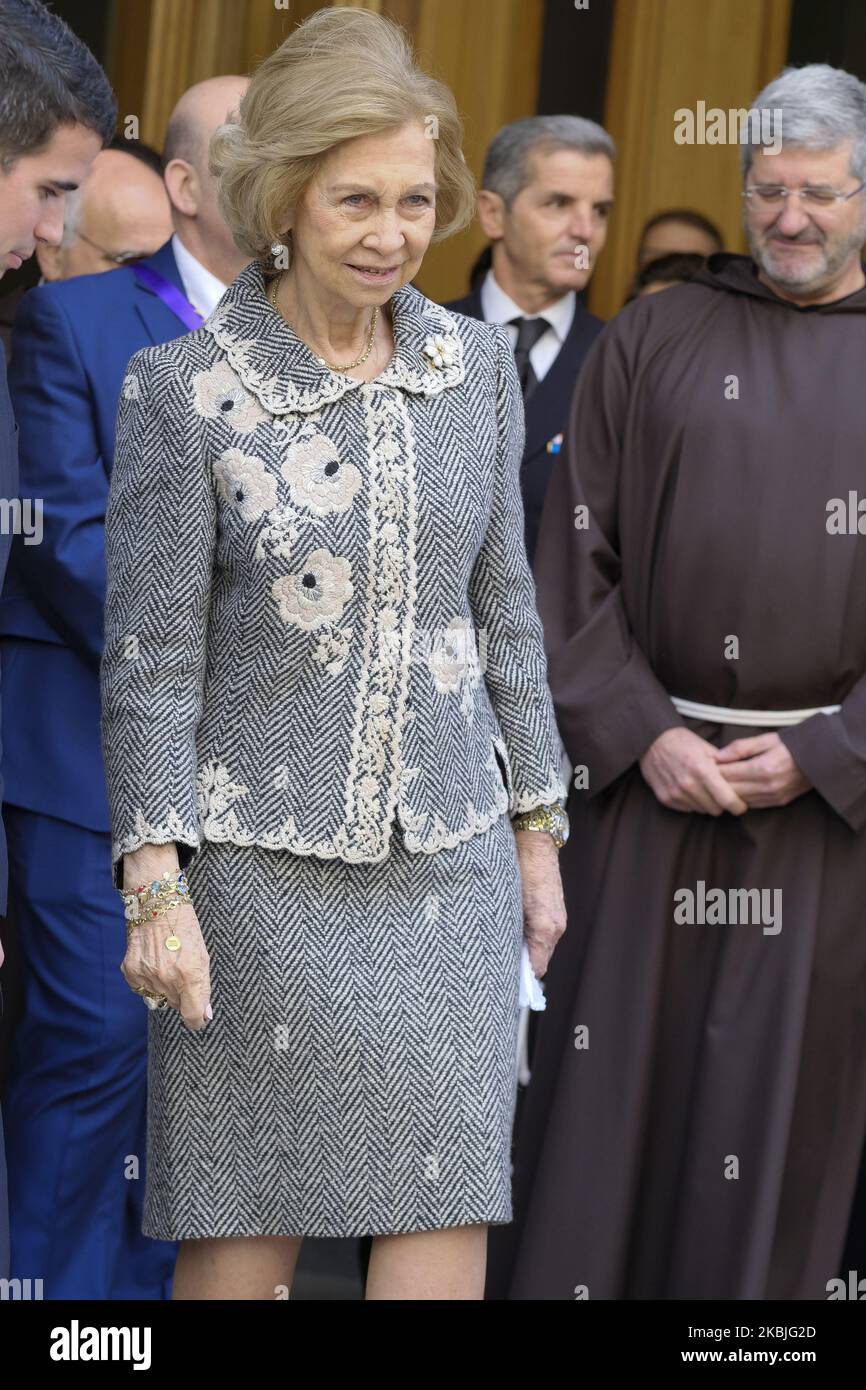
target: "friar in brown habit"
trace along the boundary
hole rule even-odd
[[[561,858],[569,925],[553,956],[515,1151],[513,1226],[491,1230],[488,1296],[521,1299],[826,1299],[841,1260],[866,1127],[866,280],[859,253],[866,237],[866,86],[840,70],[813,66],[782,74],[755,101],[772,122],[744,145],[744,218],[752,256],[713,255],[695,281],[634,302],[607,326],[588,357],[575,396],[568,438],[545,504],[535,570],[560,732],[574,772],[569,802],[571,836]]]

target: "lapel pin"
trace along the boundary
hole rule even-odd
[[[455,353],[455,344],[451,338],[436,334],[427,336],[423,350],[424,354],[430,359],[427,364],[430,369],[446,368],[453,365]]]

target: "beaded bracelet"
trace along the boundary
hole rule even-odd
[[[155,920],[166,915],[168,911],[189,901],[189,889],[184,870],[164,873],[161,878],[135,888],[117,890],[123,899],[128,928],[134,925]]]

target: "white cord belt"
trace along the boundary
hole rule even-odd
[[[773,726],[782,727],[796,724],[818,713],[831,714],[838,712],[842,706],[837,704],[828,706],[795,710],[749,710],[705,704],[671,696],[672,702],[679,713],[688,718],[729,725],[760,726],[766,727]]]

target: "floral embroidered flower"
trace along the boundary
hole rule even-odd
[[[332,674],[338,674],[342,671],[348,655],[350,643],[354,630],[350,628],[342,629],[328,625],[322,633],[313,652],[313,657]]]
[[[405,831],[412,832],[417,836],[422,830],[428,816],[428,812],[420,811],[411,811],[405,804],[399,803],[399,815],[400,821]],[[408,835],[406,839],[408,844]]]
[[[413,767],[406,767],[402,769],[399,779],[399,793],[401,797],[405,793],[409,783],[417,778],[421,770],[419,766]]]
[[[222,360],[208,371],[198,373],[193,377],[194,395],[194,407],[197,413],[209,419],[226,419],[233,429],[241,433],[251,432],[262,419],[266,418],[266,414],[253,395],[246,391],[228,363]]]
[[[326,623],[339,620],[345,604],[354,592],[351,582],[351,564],[345,557],[337,556],[325,549],[317,549],[309,554],[301,568],[295,573],[281,577],[273,582],[271,592],[279,607],[280,616],[285,623],[294,624],[305,630],[311,630]]]
[[[452,693],[457,690],[467,668],[465,655],[458,642],[451,642],[441,636],[437,636],[431,652],[428,657],[428,665],[434,677],[436,688],[439,693]]]
[[[366,760],[368,771],[378,777],[385,771],[386,762],[385,747],[389,734],[393,732],[393,724],[381,715],[369,721],[370,731],[376,735],[377,743],[372,746]]]
[[[454,364],[457,346],[453,338],[435,334],[426,338],[423,352],[430,360],[427,365],[430,369],[439,368],[449,368]]]
[[[239,449],[232,448],[224,451],[220,458],[214,462],[213,469],[220,493],[245,521],[255,521],[265,512],[275,507],[277,499],[277,486],[275,477],[268,472],[264,462],[260,457],[244,455]]]
[[[249,789],[243,785],[232,782],[227,765],[211,757],[198,771],[196,779],[198,809],[204,821],[223,815],[228,811],[233,801],[247,794]]]
[[[474,711],[473,695],[481,679],[481,671],[476,645],[474,628],[468,619],[459,616],[451,619],[445,631],[435,633],[432,649],[427,658],[427,664],[433,675],[436,690],[441,694],[459,694],[461,698],[460,709],[471,723]]]
[[[255,554],[257,559],[264,559],[268,553],[290,561],[292,545],[298,539],[297,514],[291,506],[278,507],[271,510],[267,522],[261,529],[257,538]]]
[[[345,511],[351,504],[361,484],[362,478],[360,470],[352,464],[342,464],[333,441],[323,434],[317,434],[289,446],[281,471],[290,486],[292,499],[296,505],[307,507],[319,516]]]

